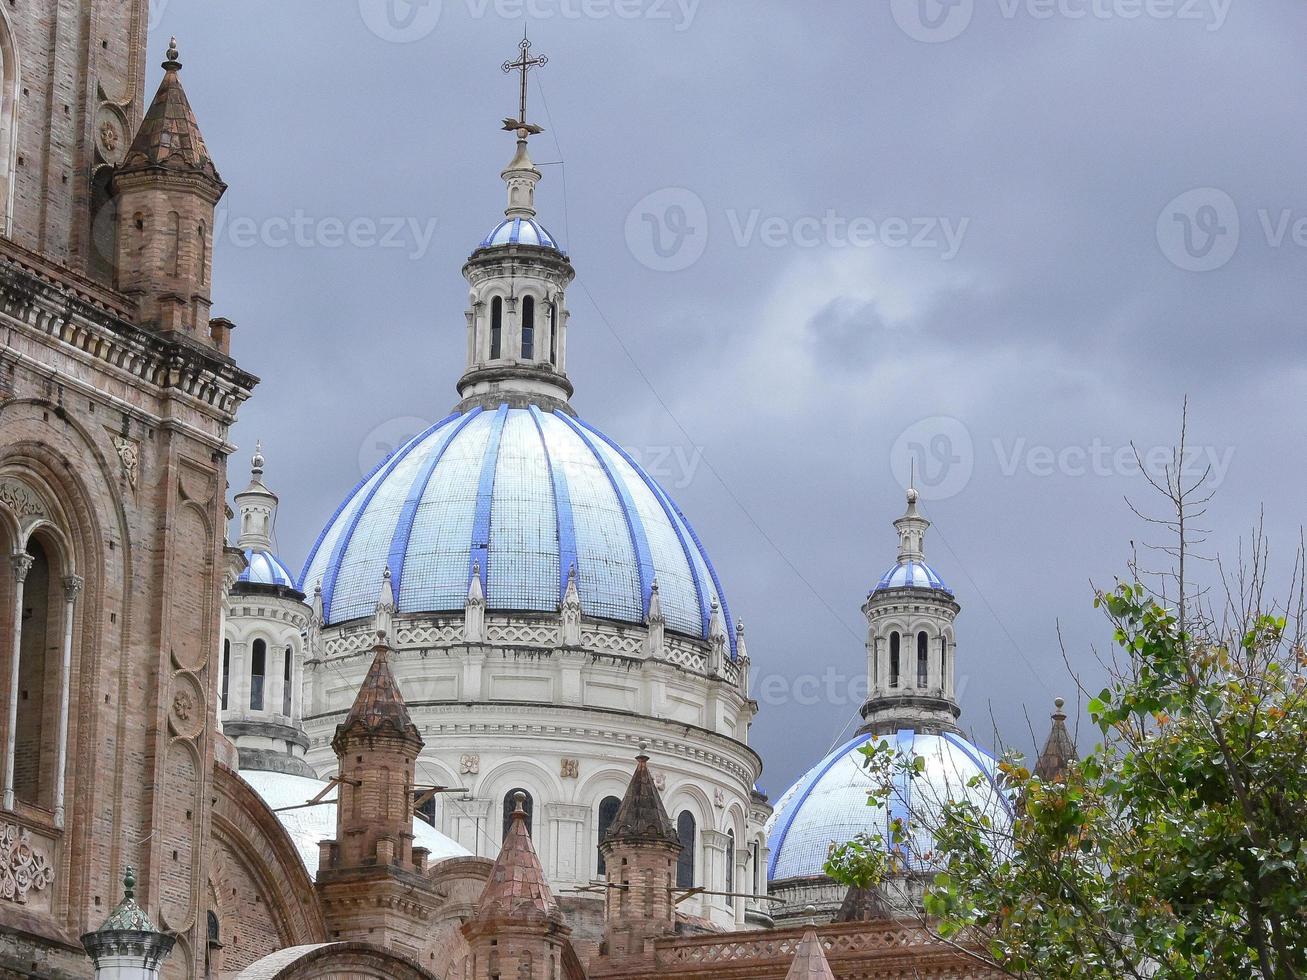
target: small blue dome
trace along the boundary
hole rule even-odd
[[[529,245],[551,249],[565,254],[551,234],[536,219],[526,218],[507,218],[499,223],[481,243],[479,247],[484,248],[508,245]]]
[[[488,609],[515,612],[557,612],[572,568],[584,615],[643,626],[656,580],[666,627],[687,636],[707,638],[713,600],[719,601],[732,649],[735,642],[734,625],[716,573],[694,530],[664,490],[614,441],[567,412],[502,406],[453,414],[402,446],[352,491],[324,529],[307,562],[301,581],[310,590],[321,583],[325,623],[335,624],[372,615],[385,569],[389,568],[399,613],[463,612],[474,570],[478,572]]]
[[[862,834],[880,834],[887,842],[892,840],[891,825],[897,819],[910,829],[904,857],[911,870],[927,870],[929,862],[922,858],[933,850],[933,837],[923,827],[944,800],[968,800],[989,814],[999,828],[1012,818],[1012,806],[1007,793],[999,786],[996,760],[953,732],[936,735],[904,730],[888,737],[862,733],[836,750],[810,770],[781,797],[766,827],[770,852],[769,881],[822,876],[832,846],[847,843]],[[924,769],[917,778],[895,771],[886,806],[868,807],[868,791],[874,788],[860,749],[868,743],[884,740],[894,743],[899,755],[924,759]]]
[[[952,594],[952,590],[948,588],[940,576],[928,565],[922,561],[906,560],[898,563],[889,569],[882,577],[871,592],[876,592],[887,589],[904,588],[933,589]]]
[[[247,549],[244,553],[247,565],[238,577],[238,581],[251,584],[274,586],[281,586],[294,589],[296,585],[295,578],[278,557],[270,552],[262,550]]]

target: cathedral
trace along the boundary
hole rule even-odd
[[[507,121],[502,215],[485,187],[488,232],[468,239],[465,365],[447,416],[396,450],[341,499],[302,565],[275,550],[276,462],[259,448],[237,457],[229,429],[260,380],[231,356],[232,323],[212,311],[214,212],[226,189],[183,87],[180,51],[170,43],[158,92],[146,99],[147,0],[82,0],[81,4],[0,5],[0,684],[0,977],[121,980],[503,980],[984,977],[991,974],[911,912],[929,863],[910,859],[884,890],[842,889],[822,871],[833,846],[917,817],[933,800],[969,797],[1001,823],[1014,812],[992,757],[965,737],[954,692],[959,599],[926,559],[928,523],[911,489],[865,603],[869,692],[857,735],[820,761],[772,804],[759,788],[764,762],[748,743],[755,715],[746,632],[698,527],[621,446],[571,407],[569,292],[575,267],[539,216],[525,78],[537,61],[521,42],[519,113]],[[924,776],[870,807],[860,748],[889,740]],[[1052,773],[1074,753],[1059,712],[1040,766]]]

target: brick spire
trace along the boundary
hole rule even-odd
[[[548,884],[527,828],[527,816],[524,806],[525,794],[518,792],[510,826],[479,902],[475,920],[479,922],[501,918],[517,922],[542,920],[562,924],[562,914]]]
[[[815,929],[809,929],[805,934],[789,971],[786,975],[786,980],[836,980]]]
[[[1053,714],[1051,731],[1034,769],[1034,774],[1046,783],[1061,781],[1071,763],[1078,758],[1075,745],[1069,734],[1066,725],[1065,700],[1057,697]]]
[[[648,766],[649,758],[642,747],[633,776],[603,843],[637,844],[642,843],[665,843],[680,847],[679,838],[667,813]]]
[[[221,180],[210,156],[193,112],[179,78],[180,63],[175,38],[171,42],[164,65],[165,76],[119,169],[119,173],[142,169],[160,168],[199,175],[221,185]]]
[[[384,633],[380,632],[374,648],[374,659],[346,719],[337,729],[332,745],[339,751],[338,743],[357,730],[373,735],[389,730],[395,735],[417,737],[417,732],[389,664],[389,643]]]

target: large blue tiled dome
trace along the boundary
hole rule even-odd
[[[945,800],[969,800],[991,816],[998,827],[1011,818],[1011,802],[998,783],[997,763],[991,756],[954,733],[930,734],[905,730],[886,736],[863,733],[841,746],[802,776],[778,801],[767,828],[770,857],[768,876],[773,881],[821,876],[832,845],[847,843],[862,834],[880,834],[887,842],[892,840],[891,823],[900,819],[910,832],[902,851],[910,870],[927,870],[925,856],[932,852],[931,816]],[[901,757],[924,759],[924,766],[919,778],[896,772],[885,806],[868,806],[868,791],[873,789],[872,776],[863,768],[862,746],[887,738]]]
[[[558,609],[573,567],[583,611],[589,617],[644,624],[655,579],[668,629],[706,639],[714,599],[720,604],[728,637],[734,642],[733,623],[715,571],[691,526],[667,494],[617,444],[587,424],[563,412],[502,406],[451,415],[401,447],[353,490],[321,533],[301,576],[302,591],[321,584],[324,620],[332,625],[372,614],[384,571],[389,567],[399,613],[452,612],[463,610],[474,570],[478,571],[489,610],[552,612]]]

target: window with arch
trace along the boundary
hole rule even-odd
[[[22,587],[22,596],[16,705],[13,788],[16,799],[35,806],[52,807],[56,736],[51,722],[59,695],[58,665],[54,658],[61,639],[59,605],[53,591],[58,575],[51,556],[38,536],[27,542],[26,553],[33,559]]]
[[[282,707],[282,714],[288,717],[292,714],[292,694],[293,690],[292,679],[293,647],[288,644],[284,651],[283,674]]]
[[[502,297],[496,297],[492,300],[491,309],[490,352],[490,360],[499,359],[502,353],[503,303]]]
[[[688,811],[682,811],[677,820],[677,832],[680,844],[676,868],[677,888],[695,888],[697,833],[697,824],[693,815]]]
[[[255,639],[252,644],[250,670],[250,691],[249,706],[250,710],[259,711],[264,710],[264,689],[266,672],[267,650],[267,643],[262,639]]]
[[[736,901],[735,895],[736,873],[735,863],[736,857],[736,841],[733,829],[727,829],[726,861],[726,878],[725,885],[727,906],[734,909]]]
[[[889,643],[890,647],[889,658],[889,687],[898,688],[900,681],[900,653],[901,639],[898,630],[890,633]]]
[[[523,359],[528,361],[535,360],[535,297],[525,296],[522,302],[522,337],[521,350]]]
[[[199,283],[208,284],[208,254],[207,227],[202,221],[197,227],[197,252],[199,264]]]
[[[558,343],[558,303],[556,301],[550,304],[550,363],[556,368],[558,363],[557,357]]]
[[[224,639],[221,672],[221,682],[220,705],[222,710],[227,710],[229,693],[231,644],[230,639]]]
[[[533,835],[533,796],[523,788],[516,788],[511,790],[505,795],[503,805],[503,835],[501,839],[506,839],[513,820],[513,815],[516,809],[516,796],[520,793],[524,795],[523,805],[526,815],[525,823],[528,835]]]
[[[18,91],[17,67],[13,41],[4,18],[0,16],[0,233],[9,234],[11,230],[13,194],[13,183],[17,154],[17,137],[16,130]]]
[[[917,638],[917,688],[927,688],[929,683],[929,666],[928,639],[926,631],[919,631]]]
[[[755,896],[763,894],[763,889],[760,878],[762,872],[761,863],[761,846],[759,841],[755,840],[749,846],[749,858],[751,865],[752,891]]]
[[[614,796],[608,796],[601,801],[598,811],[597,828],[597,844],[602,845],[615,819],[621,804],[621,800]],[[597,864],[598,874],[602,876],[606,873],[606,863],[601,849],[600,851]]]
[[[169,274],[176,277],[181,275],[181,220],[179,212],[171,211],[168,216],[166,229],[168,245],[168,268]]]
[[[940,689],[947,692],[948,686],[948,653],[947,648],[948,642],[946,636],[941,635],[939,639],[940,683]]]

